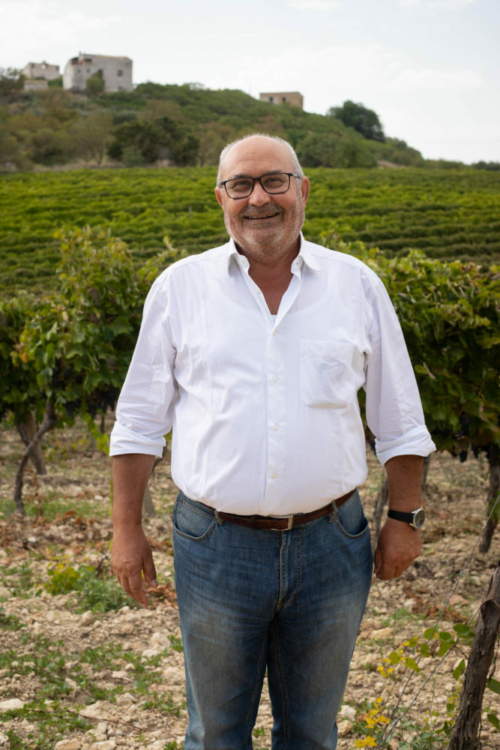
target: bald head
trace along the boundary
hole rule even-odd
[[[303,171],[293,148],[288,142],[281,138],[265,134],[258,133],[246,136],[229,144],[222,150],[219,160],[219,167],[217,179],[217,186],[222,181],[232,176],[231,169],[231,165],[242,158],[247,159],[251,159],[253,154],[257,153],[266,153],[269,157],[274,156],[285,160],[290,165],[288,170],[303,178]]]

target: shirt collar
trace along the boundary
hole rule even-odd
[[[309,268],[314,271],[320,271],[321,269],[309,247],[309,243],[304,238],[302,232],[300,234],[300,248],[298,256],[294,261],[294,264],[298,263],[300,265],[303,263]],[[227,265],[228,271],[233,258],[242,268],[248,268],[248,262],[247,258],[239,253],[235,245],[233,238],[232,237],[227,245]]]

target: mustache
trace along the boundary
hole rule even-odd
[[[257,208],[250,208],[244,212],[244,216],[247,218],[253,218],[265,216],[271,213],[281,213],[281,208],[276,204],[270,202],[264,206]]]

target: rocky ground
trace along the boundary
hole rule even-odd
[[[83,428],[49,434],[45,447],[48,475],[39,478],[30,468],[25,487],[26,521],[12,515],[12,497],[15,472],[22,446],[14,430],[3,429],[0,436],[0,596],[0,749],[36,748],[40,750],[112,750],[116,748],[171,750],[182,747],[187,719],[182,651],[174,583],[170,516],[176,492],[170,476],[168,461],[159,465],[150,486],[157,515],[145,520],[146,532],[153,546],[160,589],[150,593],[151,608],[139,609],[116,586],[109,570],[110,529],[110,460],[93,448]],[[487,463],[473,459],[462,465],[448,456],[438,456],[431,463],[425,502],[428,516],[422,557],[396,582],[374,582],[357,645],[339,722],[339,750],[371,745],[400,699],[400,708],[412,705],[397,727],[390,741],[391,748],[422,750],[446,747],[446,736],[437,732],[446,721],[453,722],[447,707],[457,698],[460,685],[452,674],[467,653],[467,643],[454,646],[440,665],[436,652],[440,642],[434,639],[415,673],[413,661],[391,663],[383,659],[419,659],[418,651],[425,629],[434,624],[448,600],[439,631],[454,634],[453,625],[472,621],[499,558],[498,531],[488,555],[475,552],[448,602],[450,592],[472,550],[484,520],[487,485]],[[500,749],[500,736],[485,715],[500,711],[499,696],[488,690],[485,696],[481,738],[483,750]],[[254,748],[271,748],[271,708],[265,688],[254,733]],[[383,476],[376,459],[369,455],[370,477],[360,491],[370,519]],[[495,676],[500,681],[500,665]]]

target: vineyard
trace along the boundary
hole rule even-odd
[[[182,169],[163,169],[77,170],[69,172],[24,173],[0,176],[0,262],[2,269],[0,295],[23,288],[36,291],[54,288],[56,264],[59,258],[59,247],[53,233],[62,227],[73,228],[89,225],[105,227],[128,244],[138,264],[164,248],[163,239],[166,235],[177,249],[194,253],[222,244],[227,238],[220,209],[213,194],[216,173],[214,168],[186,168]],[[420,249],[432,258],[471,260],[487,266],[500,260],[500,173],[475,170],[425,170],[411,168],[398,170],[307,169],[312,185],[304,232],[308,239],[321,242],[325,236],[334,232],[348,241],[361,240],[369,247],[378,246],[390,257],[407,253],[409,248]]]
[[[214,169],[169,169],[25,174],[4,177],[0,183],[4,209],[1,228],[3,287],[0,299],[0,415],[5,462],[0,472],[0,674],[7,679],[0,687],[0,743],[13,750],[110,750],[122,746],[142,750],[181,749],[186,718],[181,650],[172,571],[170,514],[175,491],[168,473],[168,456],[150,484],[158,517],[146,521],[162,576],[152,610],[137,610],[122,594],[109,571],[109,465],[106,454],[112,410],[128,366],[138,332],[144,298],[155,276],[176,259],[225,240],[221,213],[213,197]],[[493,653],[500,622],[500,569],[494,543],[500,518],[500,278],[498,260],[499,175],[477,172],[423,172],[411,169],[398,171],[311,170],[313,187],[305,234],[333,249],[356,255],[378,274],[386,286],[400,319],[420,387],[427,424],[439,451],[431,460],[424,497],[430,517],[423,556],[398,581],[375,583],[359,640],[351,679],[340,718],[341,750],[380,746],[396,750],[459,750],[455,730],[463,714],[462,697],[482,658],[482,691],[474,714],[485,750],[498,748],[500,676]],[[386,495],[383,473],[368,447],[371,476],[362,493],[375,535]],[[254,734],[256,748],[270,748],[270,705],[264,699]],[[489,578],[496,565],[497,592],[486,594]],[[491,646],[485,659],[485,632]]]

